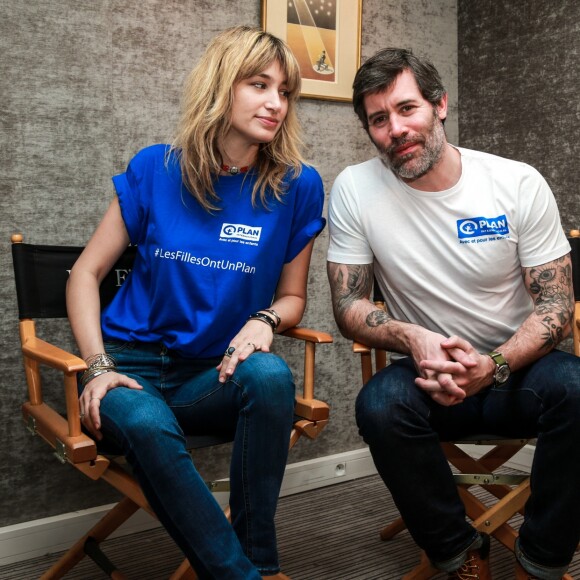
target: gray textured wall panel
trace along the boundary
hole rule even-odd
[[[9,243],[10,233],[23,232],[29,242],[85,244],[113,195],[110,176],[123,170],[130,157],[144,145],[169,140],[176,120],[182,82],[209,40],[221,29],[240,23],[260,24],[260,0],[245,0],[235,3],[225,0],[143,0],[80,2],[73,0],[0,0],[0,126],[0,213],[2,224],[0,242],[1,406],[0,497],[11,499],[0,502],[0,527],[107,503],[114,498],[105,485],[93,484],[69,467],[58,465],[42,442],[29,437],[20,420],[19,407],[24,398],[25,382],[18,350],[17,321]],[[309,303],[303,324],[333,333],[337,343],[318,349],[318,396],[329,401],[332,409],[331,421],[325,433],[315,442],[301,441],[290,457],[291,462],[363,447],[353,420],[353,402],[359,388],[359,367],[348,342],[338,336],[331,313],[325,262],[327,231],[317,240],[309,280]],[[383,46],[404,46],[431,57],[441,71],[451,96],[451,112],[447,128],[451,140],[457,142],[457,63],[456,0],[364,0],[362,43],[363,60]],[[303,99],[299,109],[311,161],[319,169],[328,192],[336,175],[347,165],[367,160],[374,153],[349,104]],[[199,466],[216,474],[227,474],[228,448],[199,453]],[[297,376],[301,376],[301,357],[296,346],[281,338],[276,349],[288,359]],[[46,332],[73,349],[66,323],[52,322],[42,325]],[[59,382],[51,372],[45,377],[49,400],[58,401]]]
[[[460,141],[463,146],[481,150],[526,162],[537,168],[550,184],[559,205],[562,222],[566,230],[580,227],[580,197],[578,193],[580,145],[578,138],[580,122],[580,4],[575,0],[561,0],[557,2],[506,0],[458,0],[460,104]]]

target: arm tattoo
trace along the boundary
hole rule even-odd
[[[355,301],[369,298],[373,282],[373,270],[372,265],[337,265],[331,266],[335,273],[330,279],[333,298],[336,314],[342,318]]]
[[[367,326],[372,328],[388,323],[392,319],[385,310],[374,310],[367,316],[366,321]]]
[[[573,314],[572,280],[570,254],[536,267],[524,269],[524,277],[527,288],[533,300],[535,313],[539,317],[539,321],[543,328],[542,337],[543,342],[539,350],[551,350],[565,337],[570,326]]]

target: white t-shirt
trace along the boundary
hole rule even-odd
[[[374,272],[391,315],[398,320],[414,323],[447,336],[456,335],[466,339],[481,352],[488,352],[509,338],[532,311],[532,301],[523,284],[521,267],[539,266],[564,255],[571,250],[560,223],[559,213],[551,190],[541,175],[528,165],[480,152],[457,148],[461,155],[462,175],[455,187],[439,192],[424,192],[413,189],[400,180],[378,158],[344,169],[333,184],[329,206],[330,243],[328,261],[345,264],[374,264]]]

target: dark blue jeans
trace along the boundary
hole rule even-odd
[[[102,431],[106,439],[122,449],[155,513],[194,567],[201,579],[256,579],[279,571],[274,517],[286,463],[293,417],[295,390],[291,372],[282,359],[270,353],[255,353],[240,365],[230,380],[222,384],[215,369],[220,359],[194,360],[181,357],[161,346],[130,343],[106,343],[106,350],[115,358],[119,371],[136,379],[143,387],[142,391],[120,387],[109,391],[101,403]],[[195,467],[185,445],[184,435],[207,434],[232,435],[234,442],[230,469],[232,526],[228,521]]]
[[[452,440],[469,434],[492,433],[508,437],[538,437],[531,475],[532,494],[525,507],[525,520],[521,528],[519,541],[520,559],[527,569],[533,567],[539,578],[560,578],[570,562],[580,537],[580,358],[560,351],[553,351],[528,367],[512,374],[508,383],[498,388],[490,387],[455,406],[445,407],[437,404],[413,383],[417,374],[411,360],[405,359],[394,363],[375,375],[361,390],[356,402],[356,415],[360,433],[369,446],[378,471],[388,488],[412,536],[434,564],[445,570],[445,564],[460,558],[476,537],[474,529],[468,522],[449,467],[439,444],[439,440]]]

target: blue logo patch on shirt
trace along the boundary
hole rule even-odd
[[[478,217],[474,217],[465,219],[457,220],[457,225],[458,237],[461,239],[478,237],[492,235],[509,235],[509,229],[506,214],[494,218]]]
[[[259,242],[261,235],[262,227],[255,227],[242,224],[224,223],[223,222],[220,234],[220,238],[233,238],[255,242]]]

